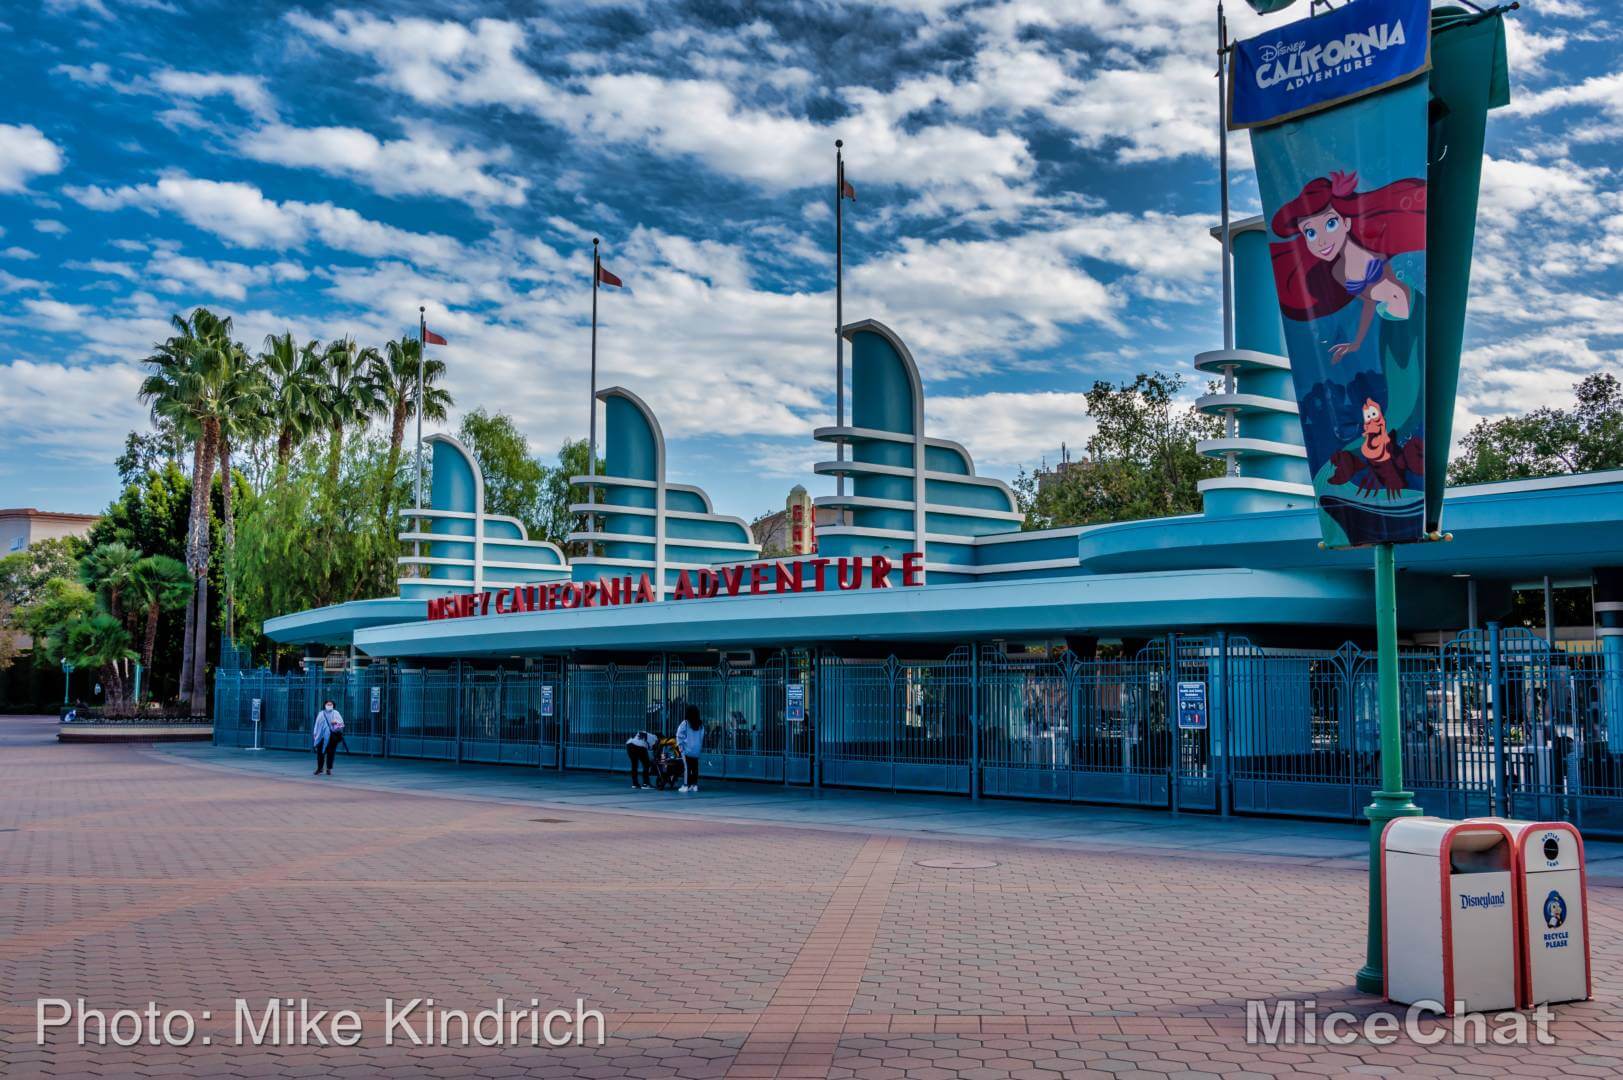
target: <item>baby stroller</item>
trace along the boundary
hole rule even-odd
[[[653,753],[653,763],[654,786],[661,791],[672,790],[680,786],[685,778],[685,764],[674,738],[667,737],[660,740]]]

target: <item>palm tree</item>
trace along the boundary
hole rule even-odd
[[[385,343],[383,355],[374,357],[370,371],[371,381],[381,396],[383,407],[391,419],[390,446],[381,510],[381,520],[388,521],[407,421],[416,415],[418,388],[418,365],[423,352],[421,343],[413,337]],[[444,377],[446,369],[444,362],[430,358],[422,367],[423,419],[441,422],[446,419],[448,409],[454,402],[449,392],[436,384]]]
[[[290,330],[280,336],[267,335],[259,359],[267,384],[267,415],[275,433],[276,479],[283,479],[294,446],[313,432],[320,420],[321,392],[321,355],[319,343],[311,340],[300,346],[295,343]]]
[[[82,584],[95,591],[110,614],[122,623],[124,617],[122,595],[133,583],[135,569],[141,557],[138,552],[119,542],[111,542],[98,545],[87,553],[78,563],[78,575]]]
[[[222,394],[230,386],[232,370],[243,349],[231,339],[232,321],[199,307],[187,319],[177,314],[170,319],[177,333],[155,347],[155,353],[143,361],[153,369],[140,385],[140,397],[149,403],[155,420],[169,419],[193,441],[193,488],[189,514],[186,562],[195,582],[195,600],[188,608],[180,699],[206,706],[207,604],[207,576],[210,548],[210,489],[221,442]]]
[[[145,624],[140,656],[142,667],[150,673],[154,656],[161,614],[177,610],[188,605],[192,590],[192,580],[185,564],[167,556],[155,555],[139,559],[133,566],[129,592],[145,605]]]
[[[113,712],[121,710],[126,702],[124,672],[125,664],[137,656],[131,646],[129,633],[118,619],[108,613],[100,612],[74,623],[65,632],[65,653],[76,667],[99,669],[106,688],[107,703]]]
[[[270,422],[267,416],[270,387],[257,361],[238,344],[231,351],[231,362],[222,383],[220,395],[220,466],[222,481],[222,535],[225,551],[226,614],[225,633],[234,640],[235,595],[232,568],[235,545],[234,480],[231,462],[231,448],[241,441],[250,440],[267,432]]]
[[[370,377],[372,365],[378,354],[372,347],[360,348],[352,337],[330,342],[322,355],[322,414],[330,432],[328,474],[330,485],[337,485],[345,427],[364,426],[370,418],[383,412],[382,396]]]

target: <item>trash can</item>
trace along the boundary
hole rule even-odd
[[[1500,819],[1472,819],[1495,822],[1511,834],[1514,854],[1514,891],[1518,909],[1521,986],[1521,1003],[1524,1007],[1590,999],[1592,982],[1587,917],[1587,893],[1584,848],[1578,828],[1566,822],[1535,822]]]
[[[1489,821],[1461,822],[1427,817],[1393,819],[1382,835],[1382,913],[1385,996],[1403,1004],[1432,1004],[1445,1013],[1505,1010],[1516,1007],[1519,994],[1516,908],[1512,887],[1514,857],[1512,835],[1501,823]]]

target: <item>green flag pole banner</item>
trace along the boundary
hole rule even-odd
[[[1333,547],[1416,541],[1426,538],[1427,185],[1430,46],[1430,0],[1356,0],[1326,15],[1305,19],[1236,46],[1230,124],[1250,127],[1280,309],[1324,541]]]

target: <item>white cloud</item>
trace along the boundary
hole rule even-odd
[[[1087,412],[1086,395],[1080,392],[997,392],[956,397],[926,396],[927,434],[956,439],[969,449],[980,473],[987,467],[1033,466],[1044,453],[1056,455],[1062,444],[1080,452],[1095,427]]]
[[[100,87],[110,85],[112,81],[110,66],[104,62],[97,61],[85,66],[66,64],[59,64],[51,69],[53,74],[60,74],[81,85]]]
[[[217,181],[173,174],[152,183],[108,189],[94,186],[67,189],[67,194],[91,209],[109,211],[128,207],[171,213],[235,246],[280,249],[299,248],[314,240],[336,249],[372,257],[397,256],[433,262],[453,260],[460,255],[460,245],[449,237],[411,232],[365,218],[353,210],[328,203],[280,202],[265,197],[257,186],[237,181]]]
[[[36,253],[20,246],[12,245],[0,251],[0,257],[18,260],[30,260],[37,257]]]
[[[707,167],[776,191],[824,182],[836,135],[865,147],[864,178],[931,189],[957,189],[977,195],[1029,177],[1034,163],[1022,138],[1005,131],[989,135],[961,124],[904,124],[910,115],[939,103],[946,84],[909,83],[904,93],[888,95],[861,86],[841,91],[853,111],[836,122],[825,123],[747,104],[730,87],[716,80],[668,78],[641,72],[597,74],[562,82],[547,81],[518,56],[527,36],[519,24],[481,18],[469,25],[412,18],[389,20],[342,10],[326,21],[297,11],[287,17],[294,27],[334,48],[371,57],[380,65],[377,80],[421,102],[444,106],[497,105],[540,116],[594,142],[642,143],[663,155],[699,158]]]
[[[1554,86],[1513,100],[1506,111],[1510,115],[1533,116],[1568,107],[1595,107],[1613,116],[1623,116],[1623,70],[1587,78],[1580,82]]]
[[[147,410],[136,397],[142,372],[134,362],[78,366],[18,359],[0,366],[0,409],[8,416],[7,437],[11,445],[25,444],[46,452],[54,461],[104,467],[121,450],[126,431],[147,426]]]
[[[55,174],[63,169],[64,157],[59,147],[31,124],[15,125],[0,123],[0,193],[17,193],[25,191],[30,180],[35,177]]]
[[[196,101],[218,96],[227,96],[243,110],[263,119],[274,119],[276,112],[275,101],[265,85],[264,80],[257,76],[191,72],[163,68],[152,76],[152,81],[159,90],[172,96]]]
[[[70,230],[63,222],[53,219],[36,219],[31,222],[34,230],[42,234],[53,235],[66,235]]]
[[[314,168],[333,175],[348,176],[385,195],[430,194],[465,200],[477,204],[522,205],[529,182],[523,177],[487,171],[490,166],[508,161],[510,154],[449,145],[431,133],[415,133],[404,139],[382,141],[366,131],[351,127],[298,128],[275,124],[245,134],[237,145],[251,159],[292,167]]]

